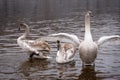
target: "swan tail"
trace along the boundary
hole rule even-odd
[[[112,35],[110,36],[104,36],[100,38],[97,42],[98,47],[99,46],[106,42],[110,40],[120,39],[120,36],[118,35]]]
[[[55,34],[51,34],[48,36],[52,37],[56,37],[65,38],[71,40],[76,44],[77,44],[77,45],[81,43],[79,42],[81,42],[77,36],[73,34],[63,33],[57,33]]]

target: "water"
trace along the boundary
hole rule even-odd
[[[93,38],[96,42],[101,36],[110,35],[116,35],[114,34],[120,35],[120,0],[90,0],[92,1],[86,0],[33,0],[10,0],[12,1],[6,0],[0,0],[0,80],[22,80],[20,79],[27,80],[57,80],[55,79],[62,80],[119,80],[120,78],[120,40],[107,42],[107,43],[102,45],[99,49],[98,57],[97,58],[95,62],[96,65],[94,69],[92,66],[85,67],[87,68],[82,69],[82,63],[79,57],[78,50],[75,56],[75,61],[68,64],[63,64],[63,65],[55,63],[56,49],[56,44],[50,42],[50,45],[52,45],[51,57],[53,57],[53,59],[43,60],[36,59],[30,60],[28,59],[28,55],[17,45],[16,40],[16,39],[23,33],[18,31],[19,24],[18,26],[17,22],[22,21],[30,25],[31,30],[30,34],[29,39],[37,39],[43,36],[47,36],[49,34],[61,32],[72,33],[76,35],[80,38],[83,39],[84,35],[84,16],[88,8],[92,11],[91,18],[91,29],[93,37]]]

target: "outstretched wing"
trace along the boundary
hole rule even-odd
[[[58,33],[54,34],[50,34],[49,36],[54,37],[64,38],[68,39],[72,41],[76,44],[79,45],[81,41],[79,39],[76,35],[72,34],[64,33]]]
[[[98,47],[99,46],[106,42],[110,40],[117,39],[119,38],[120,40],[120,36],[118,35],[112,35],[110,36],[104,36],[100,38],[97,42]]]

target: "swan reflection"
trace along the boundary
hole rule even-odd
[[[79,79],[77,80],[96,80],[96,76],[95,67],[91,65],[88,65],[84,66],[81,70],[81,74],[79,75]]]
[[[32,58],[34,59],[29,59],[29,60],[22,63],[22,65],[21,65],[19,70],[21,70],[19,71],[25,75],[23,76],[29,76],[30,74],[41,70],[41,71],[44,70],[48,69],[48,64],[50,64],[50,61],[46,60],[47,59],[41,60],[42,59]]]
[[[68,69],[76,67],[75,66],[75,61],[71,61],[71,62],[64,64],[58,64],[57,71],[58,69],[58,79],[64,79],[65,75],[64,76],[64,72],[67,72],[68,70]]]

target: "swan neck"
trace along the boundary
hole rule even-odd
[[[89,41],[93,41],[92,38],[91,32],[90,29],[90,14],[88,12],[85,17],[85,40]]]
[[[24,39],[29,35],[29,31],[30,31],[28,26],[26,24],[25,29],[25,31],[21,37],[23,39]]]
[[[57,42],[57,50],[59,51],[61,47],[61,46],[60,42]]]

